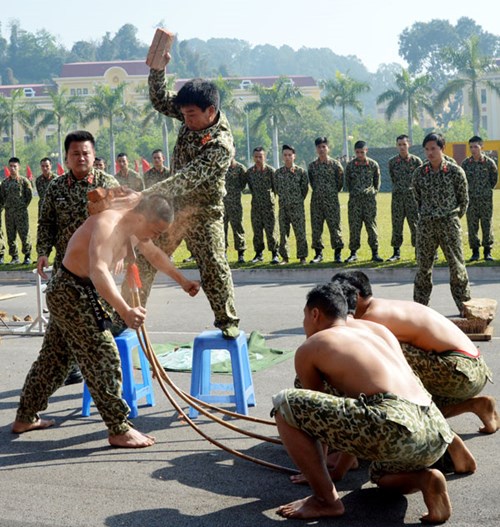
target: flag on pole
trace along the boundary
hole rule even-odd
[[[7,178],[11,176],[10,171],[8,167],[6,166],[4,166],[4,174],[5,178]]]
[[[29,165],[27,165],[26,168],[26,175],[28,180],[31,181],[33,180],[33,174],[31,169]]]
[[[64,174],[65,172],[65,171],[61,164],[58,161],[57,166],[57,175],[60,176]]]
[[[115,161],[115,175],[119,173],[117,172],[120,172],[120,168],[121,168],[117,161]]]
[[[149,163],[148,162],[148,161],[141,157],[142,169],[144,173],[148,171],[151,168]]]

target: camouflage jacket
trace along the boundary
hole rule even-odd
[[[476,161],[472,156],[467,158],[463,161],[462,166],[467,178],[469,191],[469,196],[478,197],[490,197],[498,181],[498,171],[494,160],[483,154],[480,160]]]
[[[140,191],[144,190],[144,182],[141,176],[135,170],[128,169],[125,177],[121,172],[117,172],[114,177],[118,182],[120,186],[126,186],[136,191]]]
[[[43,174],[38,176],[35,181],[35,185],[39,198],[39,206],[42,201],[46,193],[47,189],[50,184],[57,176],[52,171],[47,178]]]
[[[10,177],[4,179],[0,186],[0,207],[13,212],[20,209],[26,209],[29,205],[32,199],[32,186],[28,179],[22,176],[16,178]]]
[[[388,164],[390,177],[392,182],[392,190],[393,194],[406,194],[412,191],[412,175],[417,168],[423,164],[420,158],[411,154],[405,159],[398,154],[390,159]]]
[[[247,170],[246,175],[246,180],[252,195],[252,205],[258,204],[267,205],[274,205],[275,201],[275,187],[274,178],[275,170],[269,165],[265,164],[262,170],[260,170],[254,165]]]
[[[304,169],[294,164],[292,168],[290,169],[284,166],[276,170],[274,176],[276,194],[278,194],[280,206],[287,205],[302,204],[308,192],[308,185],[309,183],[307,173]]]
[[[145,188],[149,188],[153,185],[166,179],[170,176],[170,170],[164,166],[160,171],[154,167],[153,167],[146,171],[143,176]]]
[[[381,180],[379,164],[374,160],[367,157],[365,161],[362,162],[354,159],[347,164],[345,173],[346,175],[346,186],[351,196],[364,194],[371,195],[375,195],[380,188]]]
[[[38,257],[50,255],[52,248],[56,249],[56,255],[54,263],[54,269],[58,268],[64,256],[67,244],[73,233],[88,218],[87,201],[87,192],[99,187],[109,188],[118,186],[116,179],[112,176],[96,169],[91,169],[90,175],[78,181],[70,171],[63,175],[54,179],[52,184],[48,187],[40,213],[37,234],[37,249]]]
[[[181,125],[172,158],[171,174],[169,178],[149,188],[146,193],[162,193],[170,197],[174,196],[178,207],[197,205],[201,207],[223,207],[223,197],[225,193],[225,176],[231,160],[234,156],[233,138],[228,121],[221,111],[215,123],[206,129],[198,131],[189,130],[185,125],[180,108],[173,103],[176,92],[166,90],[165,78],[165,71],[150,70],[149,79],[149,91],[152,104],[156,110],[163,114],[181,121]]]
[[[443,160],[438,171],[434,172],[429,162],[425,162],[422,166],[416,169],[413,175],[413,187],[421,218],[430,219],[444,218],[454,216],[462,217],[466,212],[468,205],[468,188],[466,176],[462,168],[453,163]]]
[[[334,198],[343,188],[343,177],[344,173],[342,165],[337,161],[329,157],[326,162],[322,162],[318,159],[309,164],[308,169],[308,175],[313,194],[313,200],[315,196],[317,196],[327,200],[330,196]]]
[[[234,166],[231,164],[226,174],[225,182],[226,194],[224,198],[224,203],[241,203],[241,194],[246,185],[246,168],[240,163],[236,162]]]

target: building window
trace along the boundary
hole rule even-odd
[[[481,127],[486,130],[488,126],[487,116],[486,115],[482,115],[484,116],[481,116]]]
[[[3,144],[4,143],[8,143],[10,142],[10,138],[8,136],[4,136],[2,139]]]
[[[74,90],[73,87],[70,91],[70,95],[73,96],[77,95],[76,94],[75,88]]]
[[[487,102],[487,94],[486,89],[481,89],[481,104],[486,104]]]
[[[79,87],[76,91],[77,95],[80,96],[82,95],[82,89],[80,88]]]
[[[88,95],[88,90],[87,88],[83,88],[82,92],[83,94],[84,95]]]

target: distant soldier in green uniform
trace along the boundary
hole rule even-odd
[[[282,260],[281,264],[285,264],[289,263],[289,258],[288,241],[290,234],[290,228],[293,227],[297,245],[297,257],[301,264],[306,264],[306,260],[308,251],[305,224],[305,216],[304,201],[308,192],[308,181],[307,172],[303,169],[295,164],[296,153],[293,147],[285,144],[282,148],[282,153],[284,162],[284,166],[276,170],[274,176],[275,186],[279,201],[279,214],[280,244],[279,249]]]
[[[348,213],[350,238],[349,242],[350,256],[345,260],[347,264],[358,260],[357,252],[361,244],[360,239],[363,222],[368,235],[368,242],[372,252],[372,261],[379,262],[383,261],[378,252],[378,238],[376,218],[377,210],[376,196],[380,188],[381,180],[379,164],[367,156],[368,149],[365,141],[357,141],[354,146],[356,157],[346,165],[346,187],[349,192]]]
[[[323,227],[326,220],[330,235],[331,246],[334,251],[334,262],[342,263],[341,252],[344,246],[341,231],[340,207],[338,194],[343,188],[343,169],[340,163],[328,156],[329,151],[328,138],[319,136],[315,141],[318,158],[309,164],[308,171],[309,182],[312,188],[311,205],[310,203],[312,235],[312,247],[315,251],[315,256],[310,263],[320,263],[323,259],[323,252],[324,246],[322,240]]]
[[[31,265],[31,243],[29,239],[29,224],[28,207],[32,198],[32,189],[31,184],[28,179],[20,175],[20,160],[16,157],[9,158],[10,177],[6,178],[0,186],[0,202],[1,208],[5,208],[5,216],[7,237],[9,249],[9,253],[12,259],[10,263],[14,265],[20,263],[16,241],[18,233],[21,241],[25,265]]]
[[[233,232],[234,244],[235,249],[238,253],[238,264],[245,263],[244,254],[246,249],[245,234],[243,226],[243,212],[241,200],[241,194],[246,185],[246,170],[244,166],[233,158],[226,174],[225,182],[226,194],[224,198],[224,223],[225,245],[227,251],[228,245],[228,232],[230,223]]]
[[[51,160],[47,157],[43,157],[40,162],[41,174],[35,179],[35,184],[39,199],[38,204],[38,217],[39,217],[44,198],[48,187],[53,180],[53,179],[57,177],[55,173],[52,170],[52,165]]]
[[[106,172],[106,162],[104,158],[100,157],[95,157],[94,164],[93,162],[93,167],[104,172]]]
[[[127,186],[133,190],[140,191],[144,189],[144,182],[141,176],[135,171],[129,168],[129,163],[128,158],[126,153],[119,153],[116,160],[117,164],[120,168],[118,172],[115,175],[116,180],[118,181],[119,185]]]
[[[393,248],[393,254],[387,261],[396,261],[400,259],[400,248],[403,242],[403,229],[405,217],[410,229],[412,246],[415,247],[416,241],[416,229],[418,218],[417,206],[412,187],[412,176],[415,169],[422,165],[421,158],[409,153],[409,138],[405,133],[396,138],[396,142],[399,154],[393,157],[389,161],[389,173],[392,183],[391,211],[392,223],[392,232],[391,245]]]
[[[484,249],[484,260],[493,260],[491,250],[494,242],[492,225],[493,209],[493,192],[498,180],[498,171],[495,162],[482,152],[483,140],[478,136],[473,136],[469,141],[469,147],[472,155],[463,161],[462,166],[468,180],[469,203],[467,211],[467,218],[469,245],[472,251],[472,255],[469,261],[477,261],[480,257],[479,251],[481,244],[478,234],[480,222],[482,231],[482,245]]]
[[[432,272],[435,252],[440,246],[449,265],[451,293],[458,308],[462,313],[463,302],[471,299],[468,276],[464,261],[460,218],[465,214],[468,204],[468,188],[466,176],[462,168],[443,159],[444,142],[440,134],[432,133],[424,137],[423,145],[428,161],[416,170],[413,176],[413,185],[419,212],[419,218],[417,230],[417,270],[414,281],[414,301],[428,306],[432,289]]]
[[[170,171],[168,167],[164,166],[165,158],[162,149],[156,149],[152,152],[152,156],[153,166],[149,170],[145,172],[143,177],[144,181],[145,188],[149,188],[153,185],[168,178],[170,175]]]
[[[254,165],[247,170],[246,176],[248,185],[252,196],[251,205],[251,220],[253,232],[253,244],[255,252],[255,256],[251,262],[256,263],[263,261],[264,241],[264,231],[266,236],[268,249],[272,254],[271,264],[279,264],[278,251],[278,245],[276,225],[275,198],[274,175],[274,170],[270,165],[266,164],[266,153],[262,146],[254,148],[253,153]]]

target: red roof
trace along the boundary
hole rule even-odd
[[[21,84],[17,85],[0,85],[0,93],[1,95],[9,97],[12,91],[20,88],[25,89],[25,93],[28,97],[39,96],[45,96],[47,90],[54,87],[53,85],[45,84]]]
[[[133,60],[129,61],[118,61],[96,62],[88,62],[68,63],[63,65],[60,76],[61,78],[76,77],[95,77],[104,76],[107,71],[113,67],[119,67],[123,69],[131,76],[143,76],[149,74],[149,69],[144,60]]]

